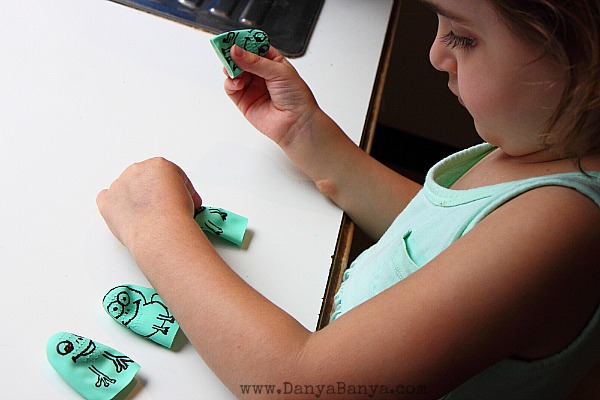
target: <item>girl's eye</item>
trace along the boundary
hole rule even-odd
[[[469,49],[474,47],[476,40],[475,38],[456,35],[452,30],[449,33],[441,37],[440,40],[449,47],[453,49],[457,47],[461,49]]]

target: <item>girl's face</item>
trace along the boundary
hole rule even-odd
[[[516,36],[500,18],[487,0],[423,0],[438,14],[439,22],[437,36],[430,50],[430,60],[434,67],[449,74],[448,86],[472,116],[479,135],[486,141],[499,147],[508,155],[519,156],[530,154],[544,149],[538,135],[557,106],[564,87],[565,72],[560,65],[548,57],[541,57],[541,50],[534,45]]]

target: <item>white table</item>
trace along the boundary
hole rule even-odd
[[[18,1],[0,0],[0,204],[2,212],[0,246],[1,317],[0,356],[4,363],[0,377],[0,397],[8,399],[51,399],[80,398],[46,362],[45,343],[57,331],[73,332],[118,349],[142,364],[134,399],[220,399],[233,397],[187,343],[175,352],[141,338],[115,323],[102,309],[102,297],[111,287],[127,283],[148,285],[124,247],[112,237],[97,210],[94,196],[133,162],[160,155],[175,161],[188,173],[207,205],[223,207],[249,218],[249,243],[243,250],[215,241],[219,253],[247,282],[310,329],[316,327],[342,215],[286,157],[273,143],[251,128],[222,91],[223,77],[220,64],[209,43],[210,34],[103,0],[70,0]],[[360,142],[393,0],[326,0],[305,57],[291,60],[312,89],[321,105],[356,142]]]

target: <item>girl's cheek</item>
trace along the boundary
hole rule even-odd
[[[459,100],[462,106],[466,108],[473,118],[487,114],[490,110],[489,109],[494,100],[489,95],[494,92],[489,90],[484,82],[479,82],[479,83],[467,81],[462,81],[459,87]]]
[[[468,90],[464,88],[459,88],[458,101],[462,107],[463,106],[473,117],[477,107],[477,103],[473,98],[472,93]]]

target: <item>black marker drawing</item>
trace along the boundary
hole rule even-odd
[[[226,221],[228,213],[225,211],[221,209],[217,208],[209,208],[209,212],[212,214],[219,214],[220,218],[221,216],[222,221]]]
[[[204,224],[204,225],[209,231],[218,236],[222,235],[224,231],[223,229],[212,222],[213,221],[207,220]]]
[[[97,377],[97,381],[95,384],[96,387],[100,387],[102,386],[107,387],[111,384],[117,383],[116,382],[116,380],[111,378],[105,374],[103,373],[94,366],[93,365],[87,368],[94,373]]]
[[[51,365],[62,377],[70,385],[86,399],[106,399],[113,398],[125,388],[134,378],[140,366],[127,356],[112,348],[84,337],[66,332],[59,332],[49,339],[46,348],[46,354]]]
[[[148,300],[142,291],[132,285],[115,287],[108,292],[103,301],[107,312],[117,321],[144,337],[150,338],[156,334],[168,335],[169,331],[170,325],[176,323],[174,318],[160,297],[156,292],[152,291],[150,298]]]
[[[239,75],[242,71],[235,63],[231,56],[231,48],[235,44],[247,51],[263,56],[267,53],[270,47],[270,40],[267,34],[263,31],[256,29],[248,29],[225,32],[210,39],[217,54],[223,63],[230,77],[233,78]]]

